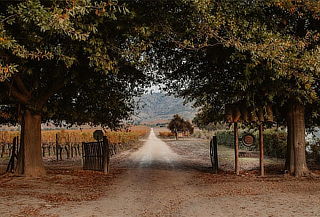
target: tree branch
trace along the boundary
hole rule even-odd
[[[47,102],[49,98],[59,90],[64,87],[64,79],[57,79],[51,86],[46,88],[47,91],[43,92],[39,97],[36,104],[40,107],[41,107]]]
[[[213,47],[218,45],[222,45],[222,43],[221,42],[217,42],[212,44],[208,43],[202,43],[196,44],[192,46],[187,45],[180,41],[175,40],[171,37],[169,37],[170,41],[175,44],[180,48],[183,49],[196,51],[199,50],[210,47]]]
[[[8,88],[8,96],[11,97],[12,97],[18,101],[19,103],[24,104],[28,104],[30,100],[31,97],[26,96],[21,93],[13,86],[8,82],[5,82],[5,83]]]
[[[19,75],[15,75],[17,76],[14,76],[14,79],[15,83],[17,86],[20,92],[27,96],[27,97],[31,98],[31,92],[27,90],[27,89],[24,83]]]
[[[13,14],[5,18],[0,21],[0,22],[4,23],[3,22],[7,21],[7,20],[12,18],[18,16],[18,14]]]

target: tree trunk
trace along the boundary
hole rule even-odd
[[[305,116],[304,118],[305,113],[304,106],[297,103],[295,103],[289,106],[288,117],[288,142],[287,147],[288,145],[287,151],[288,149],[287,158],[287,168],[291,174],[293,174],[298,177],[309,175],[310,173],[307,167],[306,161],[305,144]]]
[[[21,127],[21,141],[20,148],[18,156],[18,161],[16,169],[16,174],[25,176],[30,177],[38,177],[46,174],[42,158],[41,147],[41,114],[35,114],[29,110],[25,110],[23,116]]]
[[[294,147],[293,128],[293,113],[292,109],[289,109],[287,115],[287,153],[286,163],[285,166],[288,173],[294,175]]]

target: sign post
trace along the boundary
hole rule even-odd
[[[217,141],[217,137],[215,136],[213,136],[210,142],[210,154],[212,166],[214,173],[216,173],[217,175],[219,166],[218,163],[218,158]]]
[[[234,138],[235,160],[235,172],[238,176],[240,170],[239,161],[239,145],[238,122],[253,123],[257,123],[259,130],[259,135],[260,167],[260,175],[263,176],[265,175],[264,166],[264,145],[263,130],[263,126],[264,122],[269,122],[273,123],[274,122],[272,109],[272,105],[270,104],[262,106],[254,107],[251,105],[246,105],[244,101],[239,101],[232,104],[225,104],[225,118],[227,123],[233,123],[234,127]],[[250,147],[254,145],[254,135],[248,134],[242,137],[242,142],[245,146]]]
[[[239,142],[238,127],[238,123],[236,122],[234,122],[234,140],[235,156],[235,171],[236,175],[239,175],[240,171],[239,158]]]
[[[263,125],[264,124],[260,123],[259,128],[259,141],[260,157],[260,175],[263,176],[265,175],[264,168],[264,146],[263,129]]]

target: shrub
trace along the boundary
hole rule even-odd
[[[318,163],[320,163],[320,140],[318,139],[317,139],[313,142],[311,142],[307,143],[307,153],[306,151],[308,159],[310,159],[314,160]]]
[[[280,131],[273,129],[266,129],[264,133],[265,153],[265,155],[274,157],[279,158],[284,158],[286,157],[287,147],[287,133],[284,131]]]
[[[164,138],[173,137],[175,136],[174,133],[170,132],[159,132],[159,136]]]
[[[217,131],[216,133],[218,144],[219,144],[227,146],[233,146],[234,141],[232,140],[234,140],[233,131],[225,130],[221,130],[223,131]]]

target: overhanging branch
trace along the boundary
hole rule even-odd
[[[45,89],[47,90],[45,91],[41,94],[40,95],[38,99],[36,104],[41,107],[47,102],[49,98],[59,90],[64,87],[64,79],[56,79],[54,83]]]
[[[15,75],[17,76],[14,76],[14,81],[18,88],[20,92],[27,96],[27,97],[31,98],[31,92],[28,90],[27,89],[24,83],[19,75]]]
[[[30,100],[30,97],[27,96],[18,91],[15,87],[8,82],[5,82],[5,83],[8,88],[8,96],[13,98],[19,102],[19,103],[24,104],[28,104]]]

